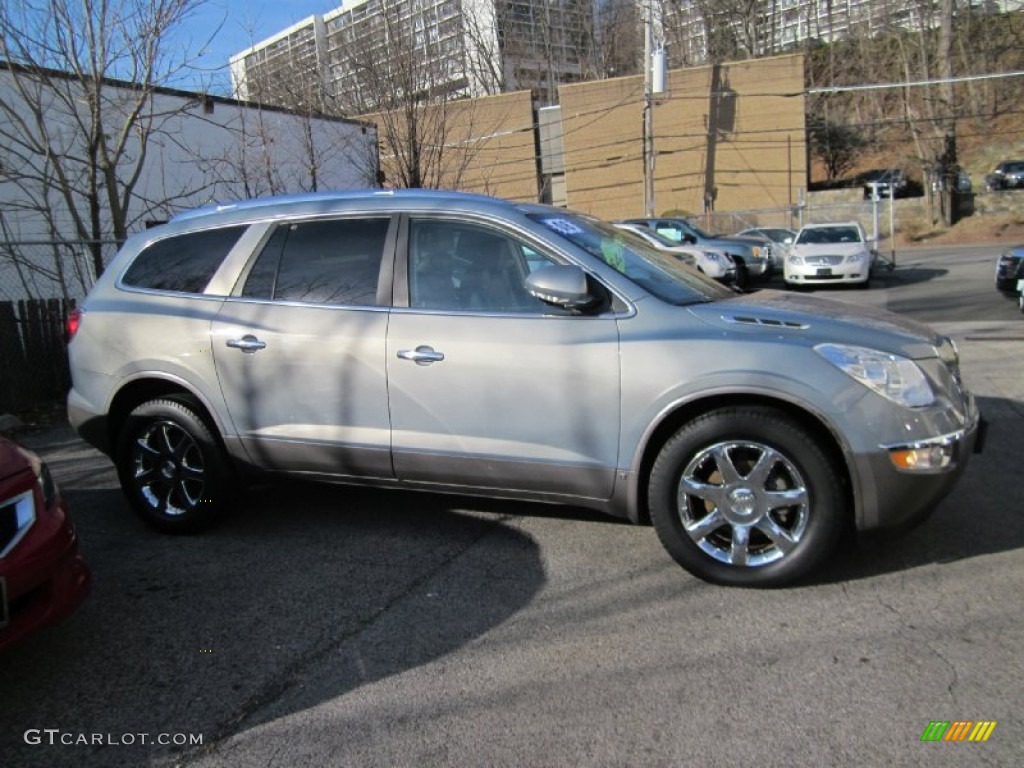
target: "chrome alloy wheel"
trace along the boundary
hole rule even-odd
[[[699,452],[689,463],[682,473],[677,492],[677,508],[685,532],[701,550],[719,562],[735,566],[755,567],[781,560],[798,545],[807,529],[810,505],[807,484],[792,462],[772,447],[756,442],[734,441],[716,443]]]
[[[175,517],[191,512],[202,502],[205,485],[205,467],[201,450],[191,435],[169,419],[148,423],[135,440],[133,455],[133,480],[139,495],[152,510],[164,515]]]

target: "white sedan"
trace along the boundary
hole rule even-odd
[[[736,279],[736,266],[731,256],[725,252],[704,247],[697,247],[677,243],[647,227],[636,224],[616,222],[615,226],[624,231],[629,232],[641,238],[649,245],[659,250],[671,253],[710,277],[720,282],[732,284]]]
[[[856,222],[830,223],[809,224],[801,228],[785,261],[784,278],[787,286],[854,284],[868,288],[874,257],[874,252],[860,224]]]

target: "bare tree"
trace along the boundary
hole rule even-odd
[[[829,180],[836,180],[854,168],[858,157],[867,144],[858,130],[854,127],[840,123],[829,122],[819,118],[812,118],[808,124],[808,133],[812,152],[822,162]]]
[[[7,149],[0,179],[17,190],[8,204],[36,217],[39,226],[54,239],[71,237],[94,243],[91,269],[98,275],[104,267],[98,241],[111,238],[124,242],[133,223],[147,217],[150,203],[140,203],[137,192],[153,144],[165,131],[166,124],[184,108],[177,104],[171,112],[163,111],[152,97],[156,89],[190,66],[190,51],[168,51],[170,34],[206,0],[24,0],[0,5],[0,56],[8,62],[0,108],[0,141]],[[174,190],[170,196],[186,196],[190,190]]]
[[[635,0],[608,0],[595,8],[594,29],[594,41],[592,49],[593,72],[597,78],[616,77],[636,74],[642,71],[642,57],[644,48],[642,29],[641,8]]]
[[[448,44],[441,31],[450,20],[433,18],[428,9],[414,8],[408,0],[380,0],[376,13],[351,17],[339,28],[333,63],[345,74],[335,80],[337,106],[345,114],[367,116],[377,123],[382,162],[388,184],[399,187],[438,187],[458,174],[454,165],[463,161],[461,153],[451,153],[449,143],[453,102],[468,95],[470,83],[464,60],[465,50]]]

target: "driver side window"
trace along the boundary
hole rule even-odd
[[[544,303],[527,292],[524,279],[531,272],[554,261],[507,234],[482,226],[455,221],[415,218],[410,220],[408,266],[409,304],[412,308],[438,309],[506,313],[561,314],[560,310]]]

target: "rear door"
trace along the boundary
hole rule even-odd
[[[352,477],[392,478],[385,355],[388,307],[383,297],[390,288],[390,275],[381,280],[382,264],[389,264],[394,242],[393,219],[386,215],[328,218],[280,223],[270,229],[234,293],[224,304],[213,325],[213,348],[220,385],[237,434],[255,464],[266,469],[321,473]]]

